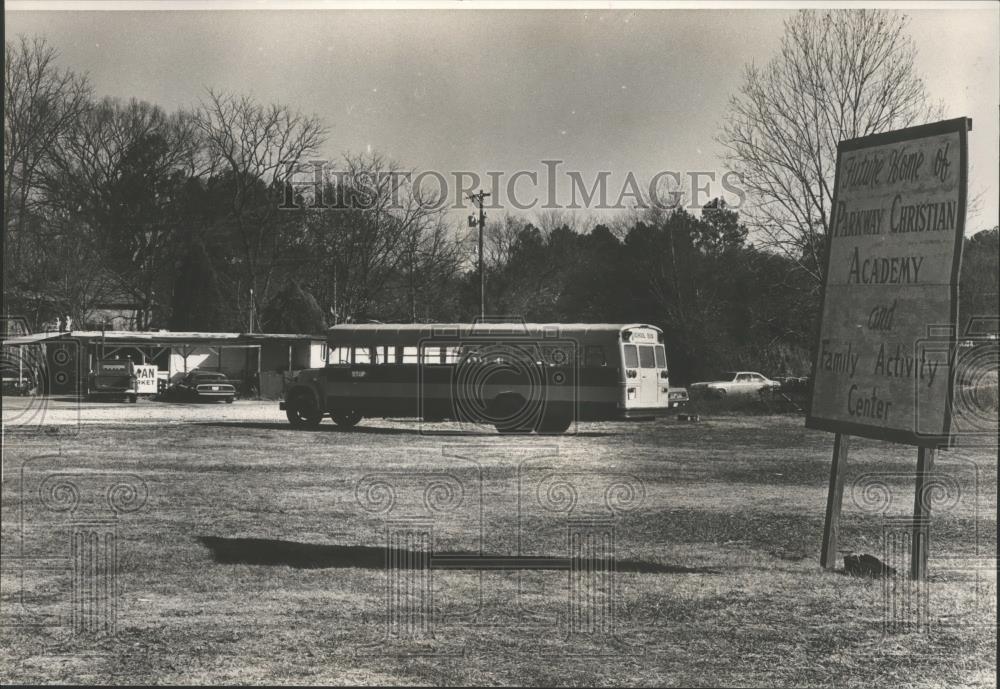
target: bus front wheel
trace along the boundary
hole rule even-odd
[[[293,427],[317,427],[320,423],[322,419],[322,413],[317,407],[314,400],[309,395],[296,395],[289,400],[286,406],[286,416],[288,420]]]
[[[338,427],[349,429],[357,425],[363,417],[360,413],[355,410],[351,410],[346,412],[331,414],[332,418]]]

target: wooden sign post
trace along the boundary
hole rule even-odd
[[[813,398],[806,426],[836,432],[820,565],[831,569],[837,557],[838,526],[850,434],[919,446],[914,524],[927,523],[929,502],[924,495],[924,484],[933,467],[934,448],[951,444],[951,409],[958,299],[958,281],[967,202],[967,136],[972,120],[961,118],[839,142],[829,233],[822,313],[813,370]],[[916,580],[926,576],[927,531],[914,527],[911,574]]]

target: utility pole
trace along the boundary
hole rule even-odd
[[[254,290],[251,288],[249,291],[249,329],[248,333],[253,334],[254,307]]]
[[[416,307],[415,284],[415,236],[410,240],[409,253],[409,293],[411,317],[411,323],[416,323]]]
[[[333,325],[337,325],[340,319],[339,316],[338,289],[338,277],[337,264],[334,262],[333,271]]]
[[[478,219],[478,223],[475,215],[468,216],[469,226],[474,227],[478,225],[478,269],[480,280],[480,300],[481,304],[480,315],[483,321],[485,318],[485,284],[483,242],[486,215],[484,211],[484,199],[492,195],[481,190],[478,194],[469,194],[468,197],[472,202],[478,205],[479,210]]]

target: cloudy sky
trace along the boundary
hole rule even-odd
[[[789,10],[553,10],[91,11],[20,11],[27,3],[7,2],[5,35],[42,34],[61,51],[61,64],[89,74],[97,94],[146,99],[169,109],[196,104],[209,86],[278,101],[323,118],[330,129],[327,156],[376,149],[408,166],[445,172],[538,170],[544,176],[541,160],[556,157],[588,179],[604,168],[621,180],[628,170],[643,180],[662,170],[724,172],[715,140],[730,95],[738,89],[744,64],[765,61],[776,51]],[[918,66],[933,97],[944,101],[947,117],[972,116],[970,191],[983,195],[978,213],[969,220],[970,231],[998,223],[998,104],[1000,100],[1000,42],[997,5],[976,9],[909,9],[910,31],[919,49]]]

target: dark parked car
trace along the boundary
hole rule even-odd
[[[223,400],[227,403],[233,403],[236,392],[234,386],[222,372],[192,371],[165,391],[163,398],[172,401],[214,401]]]
[[[689,394],[686,388],[682,387],[676,387],[672,386],[669,388],[668,399],[668,406],[672,409],[677,409],[685,407],[689,401]]]
[[[780,392],[789,393],[806,393],[810,391],[810,381],[809,377],[786,377],[778,379],[781,384]]]

